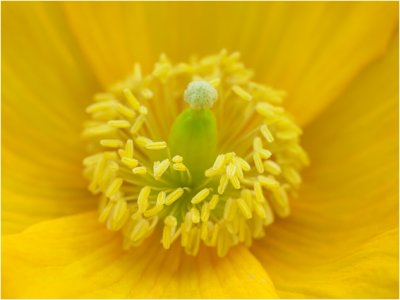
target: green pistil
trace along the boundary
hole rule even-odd
[[[181,155],[184,159],[184,163],[190,170],[194,185],[203,179],[205,170],[214,162],[216,156],[217,136],[217,130],[216,121],[214,115],[209,108],[215,103],[217,96],[217,92],[210,84],[204,81],[195,81],[190,83],[185,93],[185,100],[191,107],[187,109],[178,116],[172,127],[169,139],[169,143],[172,155]]]

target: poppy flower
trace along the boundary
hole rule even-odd
[[[343,297],[398,298],[398,3],[75,3],[54,3],[3,3],[2,8],[2,163],[2,296],[6,298],[280,298],[338,298]]]

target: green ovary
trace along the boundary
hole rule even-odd
[[[205,178],[204,172],[214,161],[216,156],[217,136],[217,129],[215,117],[209,109],[200,109],[200,110],[188,108],[177,117],[172,127],[169,139],[169,144],[172,155],[179,155],[184,157],[184,162],[190,171],[193,180],[191,184],[195,184]]]

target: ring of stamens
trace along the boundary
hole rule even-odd
[[[239,55],[235,53],[229,55],[223,50],[220,54],[194,60],[189,64],[172,65],[165,55],[161,56],[151,75],[142,76],[139,65],[135,65],[133,73],[128,79],[113,86],[109,92],[95,95],[94,102],[85,109],[91,118],[85,124],[83,135],[87,141],[89,156],[84,159],[85,175],[90,180],[89,189],[93,194],[100,194],[99,221],[106,224],[108,229],[123,232],[125,248],[139,245],[152,234],[158,234],[157,228],[161,229],[161,243],[167,250],[177,239],[188,254],[196,255],[201,242],[210,247],[216,247],[219,256],[224,256],[231,247],[239,243],[250,246],[253,239],[264,236],[264,227],[274,222],[274,215],[285,218],[289,213],[288,195],[293,195],[301,182],[299,170],[308,163],[307,155],[298,143],[301,131],[280,105],[285,93],[251,81],[252,73],[239,62]],[[217,89],[219,97],[213,109],[218,123],[218,153],[213,164],[207,168],[202,180],[193,180],[190,169],[185,165],[185,157],[178,155],[172,156],[167,140],[171,125],[184,106],[183,97],[186,86],[194,80],[207,81]]]

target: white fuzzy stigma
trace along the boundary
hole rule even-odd
[[[184,98],[187,103],[189,103],[190,107],[194,109],[198,109],[211,108],[217,100],[218,94],[216,90],[208,81],[198,81],[194,81],[190,82],[184,93]]]

